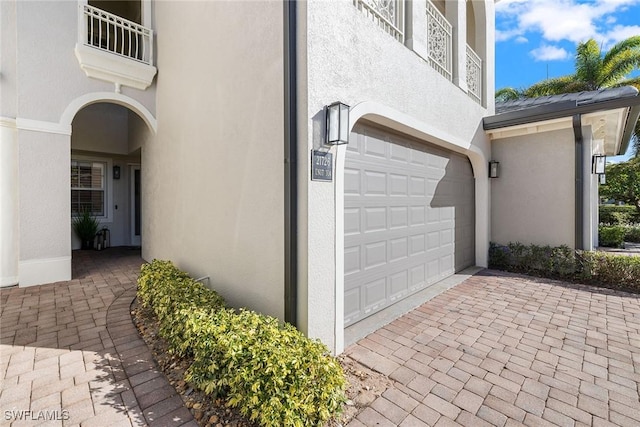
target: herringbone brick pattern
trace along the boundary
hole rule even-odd
[[[135,283],[142,261],[139,251],[115,248],[100,252],[78,251],[73,252],[73,280],[40,286],[0,290],[0,378],[2,382],[0,394],[0,424],[15,426],[88,426],[189,425],[197,426],[179,398],[170,400],[176,393],[149,401],[148,396],[160,389],[172,388],[158,370],[145,343],[139,337],[132,322],[129,307],[135,295]]]
[[[345,352],[354,359],[394,380],[394,385],[356,418],[348,426],[538,426],[640,426],[640,299],[637,295],[486,271],[451,289],[351,346]]]

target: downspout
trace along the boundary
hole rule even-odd
[[[297,327],[298,243],[298,212],[297,147],[297,56],[296,35],[297,25],[296,10],[296,0],[283,2],[284,10],[284,129],[284,243],[285,250],[284,259],[284,320]]]
[[[580,250],[584,249],[583,236],[584,232],[583,228],[584,224],[584,205],[583,184],[584,180],[583,161],[583,139],[581,119],[581,114],[575,114],[573,117],[573,127],[575,143],[575,243],[575,249]]]

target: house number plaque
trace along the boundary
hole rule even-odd
[[[312,164],[312,172],[311,179],[315,181],[332,181],[333,177],[333,164],[332,160],[333,154],[328,152],[324,152],[312,150],[312,154],[311,158]]]

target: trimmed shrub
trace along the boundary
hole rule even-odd
[[[576,251],[565,246],[551,248],[532,245],[523,245],[519,243],[510,243],[506,245],[491,243],[489,253],[489,268],[541,277],[555,278],[604,287],[640,293],[640,257],[612,254],[601,252]]]
[[[590,268],[590,277],[588,282],[592,284],[603,284],[608,287],[616,289],[626,290],[630,290],[637,293],[640,292],[640,257],[621,255],[616,255],[600,252],[586,252],[583,255]]]
[[[327,348],[318,341],[310,340],[289,324],[281,325],[277,319],[244,310],[236,314],[231,310],[223,310],[210,317],[196,315],[193,319],[194,330],[199,337],[193,341],[194,351],[194,362],[187,372],[186,379],[204,392],[227,395],[229,406],[238,407],[243,415],[266,426],[321,426],[334,414],[339,412],[345,400],[344,395],[345,380],[339,363],[328,355]]]
[[[622,226],[605,226],[601,225],[598,227],[599,235],[599,245],[605,247],[613,247],[618,248],[623,246],[624,240],[626,232],[626,228]]]
[[[345,399],[346,380],[340,365],[320,341],[309,339],[291,325],[280,323],[277,319],[243,309],[238,313],[225,307],[221,297],[173,266],[170,262],[154,260],[151,264],[144,264],[138,283],[138,294],[141,304],[152,309],[160,323],[160,335],[166,339],[172,351],[192,357],[193,362],[186,372],[186,379],[196,388],[217,396],[226,396],[228,405],[239,409],[242,414],[265,426],[321,426],[329,419],[339,414]]]
[[[617,205],[599,205],[599,220],[601,224],[610,225],[640,224],[640,214],[634,206],[626,205],[621,206]]]
[[[627,242],[640,243],[640,226],[628,226],[630,227],[626,227],[624,241]]]
[[[555,247],[532,245],[526,245],[516,242],[505,246],[493,243],[490,244],[489,255],[489,267],[496,269],[535,275],[546,277],[565,278],[574,274],[580,268],[580,261],[576,256],[576,252],[566,246]]]

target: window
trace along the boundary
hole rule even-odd
[[[71,211],[72,215],[87,211],[96,216],[102,217],[106,216],[105,207],[105,179],[106,163],[102,162],[92,161],[71,160]]]

